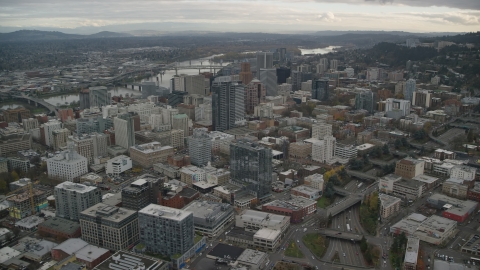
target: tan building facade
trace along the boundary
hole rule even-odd
[[[132,162],[146,168],[154,166],[152,164],[168,162],[167,161],[168,156],[174,154],[174,148],[171,146],[163,146],[158,142],[153,142],[144,144],[130,147],[130,157],[132,160]]]

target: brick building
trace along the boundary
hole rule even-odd
[[[81,236],[81,230],[79,222],[58,217],[53,217],[38,225],[38,231],[40,235],[49,237],[53,237],[57,239],[61,239],[78,238]]]

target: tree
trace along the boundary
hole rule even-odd
[[[405,137],[403,137],[401,138],[401,142],[403,146],[404,147],[408,147],[409,145],[409,144]]]
[[[16,171],[12,171],[11,174],[15,182],[16,181],[19,179],[19,176],[17,172]]]
[[[471,128],[468,132],[467,137],[467,142],[469,142],[469,143],[473,141],[474,139],[474,134]]]
[[[396,139],[394,143],[394,145],[396,149],[400,149],[402,146],[402,141],[401,143],[400,139]]]
[[[382,152],[383,150],[383,155],[389,155],[390,153],[390,152],[389,148],[387,144],[385,144],[384,146],[383,144]]]
[[[368,245],[368,244],[365,237],[363,235],[362,238],[360,242],[360,246],[362,253],[365,253],[366,249],[367,251]]]

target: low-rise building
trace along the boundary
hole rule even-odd
[[[297,196],[301,196],[307,198],[307,199],[316,200],[319,198],[320,198],[321,190],[317,189],[305,185],[301,185],[291,189],[291,194]]]
[[[51,252],[52,258],[56,261],[60,261],[72,255],[74,255],[74,253],[88,245],[88,243],[79,238],[71,238],[66,240],[60,244],[52,248]]]
[[[173,154],[174,150],[173,146],[166,145],[168,146],[163,146],[158,142],[153,142],[144,144],[138,145],[130,147],[130,157],[134,163],[146,168],[154,166],[152,165],[158,163],[166,162],[168,156]]]
[[[128,170],[132,169],[132,161],[130,157],[124,155],[120,155],[113,158],[107,161],[107,166],[106,164],[105,170],[107,174],[111,174],[117,176],[122,173]]]
[[[24,258],[32,261],[39,262],[49,257],[51,249],[58,245],[52,241],[42,240],[30,237],[25,237],[20,239],[16,245],[11,248],[23,252]]]
[[[308,199],[303,197],[297,196],[292,196],[291,200],[276,200],[266,203],[262,205],[262,211],[291,217],[290,218],[290,223],[298,223],[302,222],[305,218],[312,214],[316,212],[316,201]]]
[[[463,222],[473,213],[474,213],[478,205],[478,203],[474,201],[466,200],[461,200],[443,195],[444,194],[435,193],[427,199],[427,203],[431,206],[438,209],[444,209],[442,216],[446,218],[454,220],[458,222]]]
[[[323,175],[321,174],[316,173],[312,175],[310,175],[304,178],[304,185],[311,187],[318,190],[323,193],[324,186],[324,182]]]
[[[457,222],[440,216],[432,215],[422,222],[417,229],[414,234],[417,237],[421,240],[431,244],[438,245],[445,243],[451,238],[456,231],[457,226]]]
[[[468,199],[471,200],[475,201],[480,202],[480,184],[479,182],[475,182],[473,187],[468,190],[467,195]]]
[[[157,172],[158,172],[166,176],[170,179],[176,179],[180,177],[180,168],[176,166],[172,166],[168,164],[160,163],[158,163],[153,165],[153,169]]]
[[[121,269],[125,269],[125,263],[128,262],[127,264],[133,269],[141,268],[151,270],[165,270],[169,269],[169,264],[165,261],[160,260],[156,258],[151,257],[137,253],[133,253],[126,251],[121,250],[116,252],[116,253],[96,266],[93,270],[102,270]]]
[[[256,231],[262,228],[267,228],[279,230],[283,234],[289,226],[290,222],[290,218],[286,216],[279,215],[267,213],[262,212],[253,210],[246,210],[241,214],[235,216],[235,226],[237,227],[244,228],[249,231]]]
[[[79,238],[81,235],[81,230],[79,222],[67,219],[57,217],[53,217],[38,225],[38,233],[43,236],[56,238],[58,239]]]
[[[245,251],[237,258],[237,262],[239,266],[244,266],[248,268],[248,269],[257,270],[264,269],[266,265],[267,265],[269,261],[269,257],[267,253],[256,250],[250,249],[245,249]]]
[[[212,202],[204,201],[194,201],[189,204],[182,209],[193,213],[194,226],[196,231],[204,235],[211,236],[215,235],[226,226],[229,222],[233,220],[233,208],[230,204]]]
[[[419,160],[408,157],[397,162],[395,169],[395,174],[405,178],[411,179],[415,177],[424,173],[424,169],[425,163],[423,160]]]
[[[415,237],[408,237],[406,250],[405,252],[404,265],[403,270],[416,270],[417,268],[417,264],[419,248],[419,239]]]
[[[442,193],[443,193],[448,196],[460,199],[465,199],[467,198],[468,190],[468,186],[464,184],[464,181],[460,179],[454,178],[448,178],[443,184],[442,189]]]
[[[383,219],[388,218],[393,215],[394,215],[400,211],[401,199],[389,195],[383,194],[379,194],[380,206],[380,214]]]

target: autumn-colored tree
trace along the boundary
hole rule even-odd
[[[11,174],[15,181],[19,180],[19,175],[16,173],[18,172],[12,171]]]

